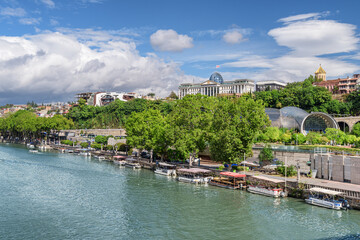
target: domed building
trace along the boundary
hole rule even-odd
[[[256,91],[255,90],[255,84],[253,80],[247,79],[238,79],[231,81],[224,81],[220,73],[216,72],[210,75],[210,79],[206,81],[201,83],[187,83],[179,85],[179,95],[178,93],[180,99],[189,94],[193,95],[200,94],[209,96],[226,95],[236,95],[240,96],[242,94]]]
[[[216,82],[220,84],[223,84],[224,82],[223,78],[220,73],[216,72],[212,74],[209,79],[211,81]]]

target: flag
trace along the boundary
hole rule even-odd
[[[220,68],[220,65],[216,65],[216,68]]]

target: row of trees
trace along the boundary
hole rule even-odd
[[[52,131],[59,131],[65,129],[71,129],[74,125],[73,121],[68,119],[61,115],[56,115],[51,118],[45,118],[37,117],[35,113],[25,110],[19,110],[0,119],[0,129],[2,136],[6,137],[10,137],[22,139],[26,139],[30,140],[35,138],[39,139],[43,138]]]
[[[271,127],[266,128],[264,131],[259,133],[256,138],[256,142],[275,143],[277,142],[288,143],[292,142],[299,145],[307,143],[312,144],[326,144],[330,143],[343,145],[344,144],[353,144],[360,145],[360,124],[356,124],[351,134],[347,134],[340,130],[339,129],[329,128],[326,129],[325,133],[309,132],[305,137],[302,133],[298,133],[293,130],[289,130],[285,128]]]
[[[247,97],[235,98],[209,97],[198,94],[199,95],[189,95],[175,102],[170,113],[162,112],[158,109],[147,109],[141,112],[133,112],[126,121],[127,141],[128,144],[139,149],[152,150],[160,155],[163,159],[165,155],[169,155],[174,154],[183,160],[189,158],[190,165],[199,152],[208,147],[213,159],[217,161],[227,161],[233,163],[239,163],[243,158],[244,154],[251,155],[251,150],[256,134],[270,124],[268,117],[265,112],[263,103]]]
[[[87,129],[96,128],[118,128],[124,125],[128,116],[133,112],[141,112],[147,109],[157,109],[161,112],[166,114],[170,112],[172,108],[173,102],[171,101],[161,101],[159,100],[153,101],[142,99],[136,99],[126,102],[118,100],[118,99],[111,103],[103,107],[86,105],[86,101],[80,98],[79,104],[72,107],[67,115],[68,118],[73,120],[75,124],[75,128]]]
[[[255,98],[263,100],[266,107],[275,108],[280,108],[288,106],[295,106],[303,109],[309,112],[314,112],[318,111],[333,114],[345,114],[360,115],[360,91],[354,91],[345,97],[344,101],[334,100],[332,99],[332,95],[326,88],[314,86],[311,84],[316,80],[311,76],[302,82],[289,83],[284,89],[280,90],[264,91],[255,93]]]

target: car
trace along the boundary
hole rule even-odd
[[[143,158],[151,159],[150,158],[150,154],[149,153],[144,151],[145,152],[141,152],[140,156]]]

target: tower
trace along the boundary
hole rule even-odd
[[[326,74],[325,70],[321,67],[321,63],[320,66],[317,70],[316,69],[315,76],[316,78],[320,80],[321,78],[321,81],[326,81]]]

